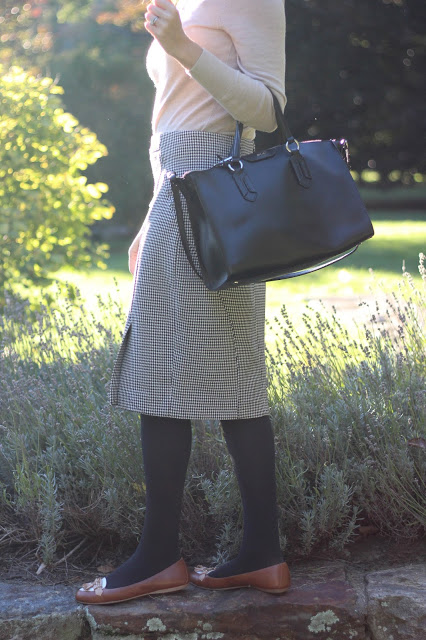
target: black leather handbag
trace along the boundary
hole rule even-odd
[[[292,136],[275,94],[273,97],[281,144],[265,150],[241,156],[240,151],[242,124],[237,122],[235,135],[230,155],[207,170],[189,171],[180,178],[173,172],[169,173],[181,238],[189,263],[208,289],[214,291],[244,284],[290,278],[306,274],[330,265],[352,254],[362,242],[374,235],[372,224],[349,169],[348,145],[346,140],[313,140],[300,143]],[[181,196],[185,197],[189,219],[201,272],[197,269],[192,256],[187,236]]]

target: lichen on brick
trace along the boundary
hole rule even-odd
[[[323,631],[330,631],[331,627],[334,623],[339,621],[335,614],[331,609],[326,611],[320,612],[311,618],[310,624],[308,626],[309,630],[314,633],[319,633]]]
[[[148,627],[149,631],[165,631],[166,627],[159,617],[155,617],[147,620],[147,624],[144,626]]]
[[[202,629],[205,631],[212,631],[213,629],[212,625],[211,624],[206,622],[202,625]]]

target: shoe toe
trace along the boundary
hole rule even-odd
[[[76,600],[83,604],[111,604],[145,596],[150,594],[171,592],[183,589],[188,585],[189,581],[188,569],[183,558],[153,576],[135,584],[110,589],[106,588],[107,581],[106,577],[98,578],[91,582],[83,584],[76,594]]]
[[[270,566],[262,569],[226,577],[214,577],[207,575],[214,569],[200,566],[196,567],[190,573],[190,579],[193,584],[200,587],[210,589],[231,589],[245,587],[252,587],[266,592],[275,593],[282,593],[289,588],[291,582],[290,573],[286,562]]]
[[[96,577],[92,582],[84,583],[76,593],[76,599],[80,602],[89,603],[94,602],[101,597],[106,587],[107,581],[106,577]]]

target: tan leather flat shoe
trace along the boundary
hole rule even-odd
[[[287,562],[278,564],[254,571],[221,578],[213,577],[206,575],[215,568],[207,568],[199,565],[190,572],[190,579],[193,584],[202,588],[211,589],[219,589],[223,590],[240,588],[245,587],[251,587],[269,593],[282,593],[288,590],[291,584],[291,579]]]
[[[181,559],[155,575],[140,582],[123,587],[110,589],[106,588],[107,579],[104,577],[98,577],[94,581],[83,584],[76,594],[76,600],[81,603],[86,604],[111,604],[129,600],[152,594],[166,593],[184,589],[189,583],[189,571],[185,562],[182,557]]]

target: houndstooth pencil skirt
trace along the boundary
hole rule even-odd
[[[258,417],[269,413],[265,359],[265,283],[255,283],[215,292],[209,291],[192,269],[184,252],[179,233],[171,188],[166,173],[172,169],[179,176],[190,170],[208,169],[230,153],[233,135],[200,131],[177,131],[155,134],[151,137],[150,158],[154,179],[154,194],[143,224],[135,271],[132,296],[120,346],[114,365],[110,383],[109,403],[123,408],[152,415],[191,419],[237,419]],[[199,267],[187,214],[184,207],[185,224],[195,264]],[[253,142],[242,139],[242,154],[253,152]]]

